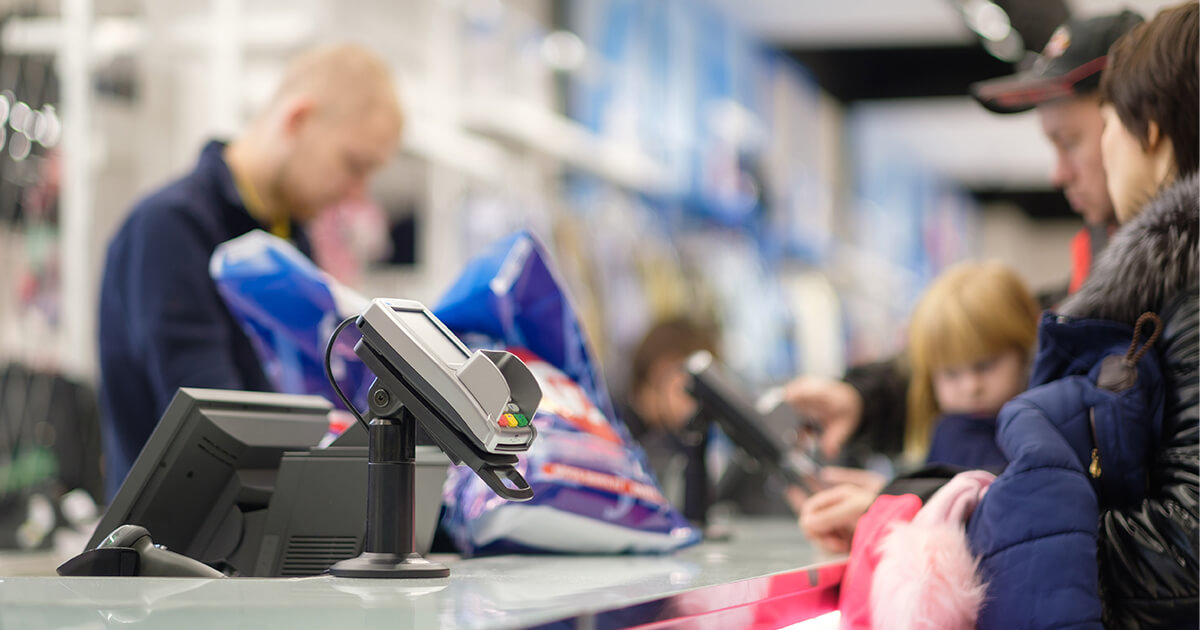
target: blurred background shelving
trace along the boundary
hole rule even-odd
[[[0,361],[38,366],[93,385],[96,289],[107,240],[137,197],[190,167],[205,139],[230,135],[265,101],[289,54],[314,43],[349,40],[373,46],[395,66],[408,118],[402,150],[372,185],[377,206],[340,212],[319,225],[329,271],[362,292],[435,301],[471,254],[514,229],[530,227],[550,245],[618,390],[629,348],[655,317],[688,312],[722,324],[722,353],[742,377],[760,387],[802,372],[837,375],[847,363],[885,356],[896,348],[911,301],[942,267],[967,257],[1001,258],[1017,267],[1037,289],[1066,281],[1067,241],[1080,224],[1050,185],[1051,152],[1032,114],[1001,117],[988,114],[964,95],[969,82],[1008,73],[1028,49],[1037,50],[1062,18],[1131,6],[1149,15],[1167,2],[1087,0],[941,0],[822,2],[811,0],[415,0],[399,3],[376,0],[9,0],[0,3],[0,86],[5,124],[0,173]],[[1002,7],[1019,42],[981,37],[984,5]]]

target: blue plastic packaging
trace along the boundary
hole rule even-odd
[[[511,553],[581,553],[664,552],[699,541],[698,534],[666,501],[637,451],[620,438],[609,421],[591,403],[576,384],[552,366],[529,353],[516,350],[516,354],[529,365],[544,388],[543,403],[534,420],[539,436],[528,452],[519,456],[518,468],[535,492],[532,500],[518,504],[498,498],[468,467],[454,467],[444,488],[443,526],[466,556]]]
[[[531,233],[522,230],[498,242],[484,253],[471,261],[434,310],[439,319],[458,335],[481,335],[509,347],[524,348],[558,368],[581,387],[601,412],[608,418],[617,418],[600,369],[593,359],[579,322],[550,266],[545,248]]]
[[[530,367],[543,389],[543,401],[533,421],[540,433],[528,452],[520,456],[519,468],[535,492],[533,500],[516,504],[499,499],[468,469],[458,466],[445,484],[443,525],[466,555],[520,552],[612,553],[629,552],[665,552],[698,542],[701,534],[664,499],[642,453],[618,419],[598,365],[593,360],[579,321],[554,273],[543,245],[529,232],[520,232],[502,241],[471,262],[434,312],[460,338],[483,336],[519,355]]]
[[[210,274],[227,306],[250,338],[268,377],[278,392],[320,395],[342,407],[324,372],[324,354],[329,336],[344,318],[361,312],[367,302],[365,298],[346,288],[322,271],[289,242],[259,230],[255,230],[218,246],[210,260]],[[366,396],[373,376],[352,351],[359,336],[355,328],[347,328],[339,338],[331,358],[332,371],[350,400],[361,409],[366,407]]]

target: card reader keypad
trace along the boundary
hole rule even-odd
[[[529,425],[529,420],[524,414],[516,413],[506,413],[501,415],[497,423],[500,428],[512,428],[525,427]]]

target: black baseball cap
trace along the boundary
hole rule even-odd
[[[1071,20],[1058,27],[1051,36],[1030,70],[1008,76],[975,83],[970,86],[970,92],[985,108],[998,113],[1015,113],[1029,110],[1042,103],[1098,90],[1101,72],[1106,67],[1108,50],[1120,37],[1142,22],[1143,18],[1135,12],[1125,10],[1120,13],[1080,20]]]

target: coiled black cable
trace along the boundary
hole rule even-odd
[[[331,386],[349,411],[354,414],[357,420],[364,428],[370,430],[364,418],[343,392],[333,374],[331,366],[331,357],[333,348],[338,337],[341,333],[348,325],[356,320],[358,316],[354,315],[347,318],[340,323],[332,334],[327,344],[325,352],[324,365],[326,374]]]

